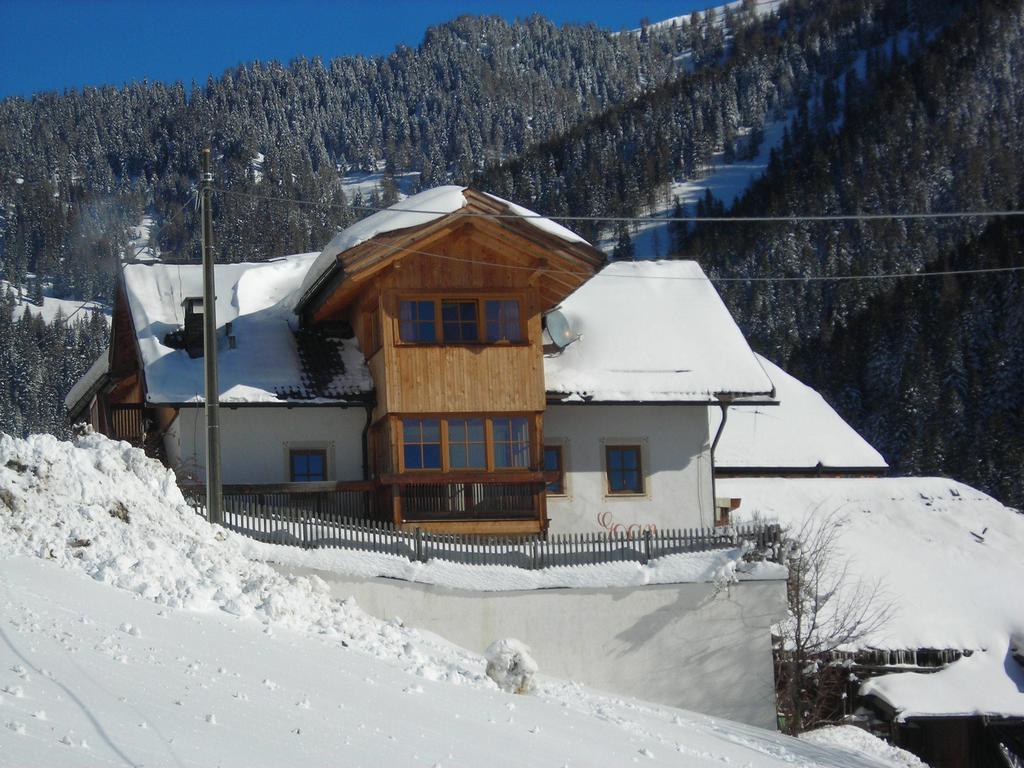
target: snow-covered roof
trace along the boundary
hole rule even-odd
[[[696,262],[676,261],[616,262],[608,265],[565,300],[560,309],[578,338],[561,351],[544,358],[546,391],[566,397],[566,401],[625,402],[712,402],[718,394],[769,396],[774,387],[717,292]]]
[[[109,349],[104,350],[85,373],[72,387],[64,399],[64,405],[73,417],[85,399],[90,398],[102,384],[105,377],[109,370]]]
[[[1024,718],[1024,669],[1014,657],[1013,650],[1005,644],[961,658],[940,671],[928,674],[909,672],[890,674],[868,680],[860,688],[861,695],[873,695],[885,702],[895,710],[900,721],[916,717],[957,717],[982,716]]]
[[[424,225],[460,210],[469,203],[465,195],[467,187],[448,185],[429,189],[404,199],[385,210],[379,211],[338,232],[320,253],[305,276],[298,291],[298,298],[305,297],[332,269],[340,254],[381,234]],[[587,243],[584,239],[569,229],[520,206],[488,193],[478,193],[500,204],[511,214],[515,214],[544,232],[571,243]]]
[[[889,468],[882,455],[844,421],[820,394],[760,355],[755,355],[775,386],[778,405],[730,409],[716,452],[715,461],[717,468],[798,470],[816,468],[841,469],[883,470]],[[721,419],[720,410],[712,409],[709,413],[711,433],[715,434]]]
[[[848,569],[839,590],[839,596],[853,594],[859,584],[880,586],[879,604],[891,608],[886,623],[858,642],[856,648],[903,649],[996,649],[1010,637],[1024,637],[1024,615],[1018,593],[1024,582],[1024,516],[980,491],[953,480],[941,478],[722,478],[717,481],[717,494],[742,499],[733,517],[740,522],[757,517],[766,522],[778,521],[796,533],[807,519],[822,520],[831,517],[836,525],[837,549],[834,566]]]
[[[228,403],[280,402],[295,399],[307,402],[334,402],[337,397],[296,397],[293,393],[308,389],[295,330],[297,321],[293,314],[292,296],[317,255],[312,253],[290,256],[263,263],[219,264],[215,269],[218,334],[218,369],[221,401]],[[164,343],[167,334],[183,327],[183,299],[202,296],[202,267],[197,264],[133,264],[124,268],[124,285],[142,359],[149,403],[202,403],[204,383],[203,358],[190,358],[185,350],[172,348]],[[345,369],[322,389],[353,397],[374,388],[365,361],[354,338],[341,343],[340,357]],[[237,344],[230,349],[223,328],[229,321]]]

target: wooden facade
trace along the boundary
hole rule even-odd
[[[492,198],[466,190],[467,207],[421,226],[385,233],[339,254],[335,279],[325,281],[317,294],[304,300],[301,313],[305,326],[349,322],[363,351],[375,385],[375,405],[369,435],[370,465],[384,519],[396,525],[422,527],[439,532],[514,534],[545,532],[547,526],[543,468],[543,413],[546,406],[542,333],[543,316],[598,270],[604,255],[586,244],[566,241],[522,219],[490,218],[478,214],[506,214],[509,210]],[[424,418],[430,431],[429,460],[408,466],[404,431]],[[477,433],[474,462],[451,462],[453,424],[463,431],[469,423]],[[486,324],[499,309],[508,309],[499,334]],[[512,462],[505,440],[512,424],[519,437]],[[411,312],[421,312],[433,319],[418,325]],[[464,310],[459,322],[444,319]],[[520,440],[528,432],[528,450]]]

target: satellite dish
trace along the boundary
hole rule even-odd
[[[545,327],[553,343],[561,349],[563,349],[579,338],[579,335],[575,334],[563,313],[557,310],[553,310],[545,315]]]

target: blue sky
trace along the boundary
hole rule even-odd
[[[537,4],[518,0],[464,0],[454,1],[375,0],[326,2],[310,0],[209,0],[205,2],[141,0],[0,0],[0,97],[100,84],[117,84],[144,79],[203,83],[210,72],[216,75],[243,61],[275,59],[286,62],[299,55],[329,58],[349,54],[384,54],[400,43],[417,46],[428,26],[465,14],[498,14],[509,19],[540,12],[557,22],[592,22],[611,29],[636,26],[642,17],[659,20],[717,3],[707,0],[556,0]]]

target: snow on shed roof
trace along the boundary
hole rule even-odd
[[[218,369],[222,403],[280,402],[291,399],[333,402],[337,397],[295,397],[294,393],[309,390],[294,329],[291,297],[317,255],[312,253],[285,257],[264,263],[217,264],[215,273],[218,334]],[[124,285],[144,367],[148,401],[156,403],[202,403],[204,382],[203,358],[190,358],[185,350],[172,348],[163,343],[167,334],[183,326],[183,298],[202,296],[202,267],[197,264],[133,264],[124,268]],[[327,388],[341,395],[357,395],[373,390],[372,382],[363,357],[354,339],[343,341],[340,353],[345,373],[335,376]],[[223,326],[231,321],[237,347],[228,348]]]
[[[861,686],[860,694],[876,696],[895,710],[899,721],[917,717],[959,717],[982,716],[1024,718],[1024,669],[1014,657],[1013,648],[1003,644],[958,660],[938,672],[923,674],[911,672],[894,673],[870,679]]]
[[[547,392],[565,396],[567,401],[589,400],[599,402],[712,402],[717,394],[770,395],[774,387],[711,283],[695,261],[613,262],[575,291],[559,308],[579,338],[560,352],[544,358]]]
[[[818,468],[883,470],[889,468],[884,458],[833,409],[820,394],[763,357],[755,354],[775,386],[778,405],[731,409],[716,451],[715,462],[718,469],[805,469]],[[721,419],[720,411],[714,409],[709,414],[711,433],[715,434]]]
[[[716,493],[742,499],[733,517],[738,523],[757,518],[799,531],[807,519],[836,523],[836,552],[830,563],[837,574],[846,569],[838,591],[840,600],[855,594],[859,585],[880,585],[879,604],[889,608],[889,619],[850,649],[991,649],[1009,637],[1024,637],[1024,615],[1017,594],[1024,583],[1024,516],[978,490],[950,479],[934,478],[719,478]]]
[[[83,405],[83,401],[91,397],[99,388],[109,370],[109,349],[105,349],[86,372],[71,388],[64,399],[64,404],[70,415],[74,417],[79,409]]]
[[[384,210],[375,213],[338,232],[320,253],[304,278],[298,292],[298,298],[304,297],[331,269],[336,262],[338,255],[381,234],[424,225],[457,211],[466,206],[468,202],[464,194],[468,187],[448,185],[429,189],[407,198]],[[521,216],[532,225],[549,234],[571,243],[587,243],[584,239],[565,227],[539,215],[530,210],[488,193],[479,193],[506,206],[509,212]]]

